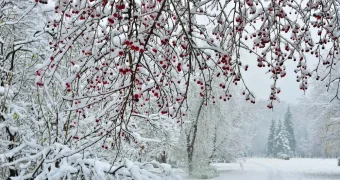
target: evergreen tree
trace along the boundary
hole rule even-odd
[[[282,154],[289,154],[291,151],[291,149],[289,145],[289,141],[288,137],[289,135],[287,130],[284,124],[283,125],[280,119],[276,127],[275,132],[273,143],[273,155],[276,156],[281,153]]]
[[[279,134],[279,138],[281,139],[282,144],[282,148],[280,152],[286,154],[290,154],[291,150],[288,137],[289,137],[289,134],[285,126],[285,124],[283,124],[281,130]]]
[[[267,152],[267,156],[271,156],[275,155],[273,154],[274,150],[274,142],[275,130],[276,124],[275,126],[275,121],[273,118],[272,121],[270,128],[268,139]]]
[[[289,146],[291,150],[292,153],[295,153],[296,147],[296,143],[294,131],[292,119],[292,114],[289,107],[288,107],[287,111],[284,118],[285,118],[284,121],[284,125],[286,129],[288,134],[287,137],[289,142]]]
[[[282,124],[280,119],[278,123],[275,127],[275,130],[273,144],[273,155],[276,156],[281,152],[283,148],[282,146],[283,142],[282,144],[282,139],[280,137],[280,133],[282,128]]]

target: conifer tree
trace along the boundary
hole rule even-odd
[[[294,153],[296,149],[296,143],[294,131],[292,119],[292,114],[289,107],[288,108],[284,118],[284,125],[286,129],[288,134],[287,135],[288,140],[289,142],[289,146],[291,150],[292,153]]]
[[[275,130],[273,144],[273,155],[276,156],[281,152],[282,148],[282,139],[280,137],[280,133],[282,128],[282,124],[280,119],[275,127]]]
[[[273,146],[273,155],[277,157],[280,154],[290,154],[291,150],[291,149],[289,145],[288,133],[284,124],[283,124],[280,119],[276,127],[274,135]]]
[[[274,147],[274,143],[275,129],[275,121],[276,120],[272,119],[272,123],[271,124],[268,138],[267,151],[267,156],[273,156]]]
[[[284,154],[290,154],[291,150],[288,137],[289,137],[289,134],[285,126],[285,124],[282,124],[282,126],[281,130],[279,134],[279,138],[281,139],[282,144],[282,148],[280,152]]]

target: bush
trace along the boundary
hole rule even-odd
[[[191,174],[191,176],[199,179],[208,179],[213,178],[218,176],[218,174],[217,170],[213,167],[209,165],[207,166],[202,166],[194,168],[194,170]]]
[[[276,156],[280,159],[286,160],[290,160],[290,156],[286,154],[282,153],[280,153]]]

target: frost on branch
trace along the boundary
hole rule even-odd
[[[29,163],[26,156],[24,141],[27,135],[29,139],[36,140],[41,126],[44,124],[36,115],[32,106],[32,94],[33,90],[32,85],[34,81],[34,65],[44,57],[48,53],[42,44],[44,42],[42,33],[36,30],[41,27],[42,14],[37,11],[35,2],[14,0],[2,0],[0,3],[0,133],[0,157],[2,173],[0,175],[0,179],[5,179],[17,176],[21,173],[20,169],[29,168]],[[24,157],[25,162],[17,160]]]
[[[59,106],[52,107],[53,117],[61,117],[57,124],[56,136],[62,136],[54,141],[80,145],[92,138],[99,138],[95,145],[101,144],[102,150],[112,150],[119,156],[119,150],[127,144],[141,148],[140,139],[149,140],[154,134],[143,133],[151,137],[140,138],[140,130],[145,126],[159,127],[151,120],[149,115],[167,116],[179,125],[183,124],[186,117],[189,83],[193,83],[200,90],[197,95],[214,103],[218,100],[226,101],[232,96],[229,90],[230,85],[243,85],[245,89],[243,93],[245,100],[255,104],[255,98],[243,81],[243,73],[248,70],[247,53],[257,56],[257,68],[266,68],[273,81],[267,107],[272,109],[275,101],[279,101],[278,94],[282,91],[276,84],[280,79],[286,77],[287,73],[285,65],[287,61],[296,61],[297,81],[300,85],[300,89],[304,91],[308,89],[308,79],[316,70],[308,70],[306,54],[312,54],[327,66],[338,52],[337,32],[338,30],[337,9],[334,1],[308,1],[305,5],[292,1],[274,1],[266,2],[258,0],[234,1],[221,2],[217,0],[197,1],[157,0],[143,0],[139,2],[127,0],[57,0],[55,6],[55,17],[49,20],[45,28],[53,37],[48,46],[53,51],[45,61],[37,66],[35,83],[38,87],[47,88],[46,95],[54,94],[50,101]],[[318,42],[314,38],[311,29],[318,28]],[[324,61],[323,51],[329,46],[328,58]],[[47,90],[56,89],[53,93]]]
[[[305,91],[308,87],[307,79],[311,76],[312,71],[308,71],[305,54],[310,53],[321,59],[319,52],[327,43],[332,45],[329,56],[333,57],[337,51],[336,32],[337,22],[330,12],[335,12],[333,1],[319,2],[309,1],[305,6],[288,1],[273,1],[268,3],[260,1],[233,1],[221,2],[212,0],[208,1],[186,2],[165,0],[136,2],[132,1],[92,0],[77,0],[73,1],[61,0],[56,2],[55,9],[56,17],[48,23],[47,29],[56,36],[49,44],[54,53],[37,69],[37,85],[43,85],[46,79],[58,79],[66,93],[65,99],[78,104],[72,109],[81,115],[84,114],[84,108],[94,108],[98,102],[113,101],[104,113],[109,113],[110,118],[117,119],[123,119],[134,110],[142,114],[149,113],[144,107],[150,100],[158,103],[157,111],[163,114],[167,114],[171,117],[181,117],[184,113],[188,82],[196,74],[202,87],[201,95],[205,96],[210,89],[211,78],[217,77],[221,79],[221,90],[227,92],[230,82],[236,84],[243,83],[242,70],[248,70],[244,57],[240,54],[245,50],[258,56],[258,67],[268,67],[274,81],[271,90],[268,108],[273,108],[273,101],[278,100],[277,94],[282,90],[276,86],[278,79],[286,77],[285,62],[290,60],[297,61],[297,80],[300,84],[300,89]],[[208,30],[203,22],[197,21],[200,16],[204,16],[214,23],[212,31]],[[310,30],[312,26],[319,29],[320,42],[313,42]],[[68,78],[59,78],[64,71],[61,66],[71,67]],[[255,99],[246,87],[247,99]],[[227,7],[234,8],[227,14]],[[248,31],[252,32],[250,36],[246,35]],[[295,17],[290,16],[293,12]]]
[[[25,34],[17,28],[7,27],[26,22],[28,28],[37,24],[32,22],[35,18],[27,18],[31,11],[28,7],[38,7],[46,4],[46,0],[28,1],[22,14],[10,14],[19,1],[0,1],[1,7],[12,6],[6,10],[1,9],[0,16],[15,17],[0,20],[1,44],[7,44],[1,47],[6,54],[1,54],[1,72],[9,81],[11,76],[30,78],[12,81],[19,86],[13,89],[8,81],[1,91],[14,92],[19,91],[20,83],[25,83],[23,91],[30,92],[17,95],[17,99],[24,98],[28,104],[18,101],[12,104],[8,97],[2,95],[1,99],[6,99],[6,108],[1,109],[2,116],[6,118],[5,123],[1,122],[1,127],[7,127],[11,139],[6,139],[6,147],[0,150],[7,168],[15,165],[13,176],[45,177],[54,173],[61,177],[76,176],[81,165],[66,159],[72,157],[80,161],[92,158],[114,165],[131,154],[133,160],[148,161],[151,157],[141,155],[148,149],[155,147],[167,148],[172,140],[177,138],[170,128],[183,126],[186,117],[189,85],[197,88],[197,96],[213,103],[229,100],[233,96],[229,91],[229,86],[243,84],[245,100],[255,104],[255,98],[243,81],[243,73],[249,69],[247,56],[249,52],[257,57],[257,68],[267,68],[268,72],[273,80],[269,97],[268,108],[272,108],[281,90],[276,83],[287,74],[285,66],[287,61],[296,61],[297,80],[302,91],[308,89],[308,78],[319,69],[309,70],[306,55],[310,53],[331,70],[338,52],[338,13],[336,1],[308,1],[304,5],[294,1],[275,0],[268,2],[258,0],[230,1],[207,0],[203,1],[153,0],[132,1],[128,0],[56,0],[53,17],[47,18],[42,32],[31,32],[29,28],[27,37],[35,37],[43,32],[49,35],[48,42],[40,41],[43,45],[32,45],[31,39],[12,37],[13,28],[18,35]],[[34,68],[35,79],[30,79],[33,74],[24,74],[26,66]],[[315,27],[318,31],[316,41],[312,32]],[[49,52],[45,48],[47,44],[50,52],[48,56],[37,52]],[[30,64],[21,63],[29,61],[27,57],[33,59]],[[89,171],[79,171],[83,176]],[[35,87],[26,85],[33,82]],[[20,144],[25,139],[27,145]],[[25,106],[26,111],[18,110]],[[12,61],[16,58],[24,61]],[[105,172],[109,177],[110,171]]]

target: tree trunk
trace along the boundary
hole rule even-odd
[[[340,158],[338,158],[338,166],[340,166]]]
[[[166,154],[164,150],[162,156],[161,154],[161,159],[162,163],[166,163]]]
[[[192,163],[193,163],[194,146],[195,144],[197,132],[198,126],[199,117],[201,113],[202,107],[204,103],[204,100],[202,100],[200,105],[198,111],[195,121],[192,127],[187,135],[187,139],[186,137],[187,143],[187,147],[188,161],[188,165],[189,175],[192,175],[193,169],[194,168]],[[192,139],[191,137],[192,134]]]
[[[18,176],[18,171],[14,168],[12,169],[11,167],[9,170],[10,174],[8,178],[8,180],[12,179],[9,177],[14,177]],[[6,127],[6,130],[9,136],[9,140],[12,142],[14,142],[15,138],[15,135],[17,134],[12,134],[9,129],[9,127]],[[10,150],[14,148],[14,144],[10,144],[8,147],[9,151]],[[14,161],[14,157],[9,157],[8,160],[9,163]]]
[[[193,153],[192,152],[188,152],[188,164],[189,176],[191,176],[193,171],[193,163],[192,165],[193,161],[192,163]]]

